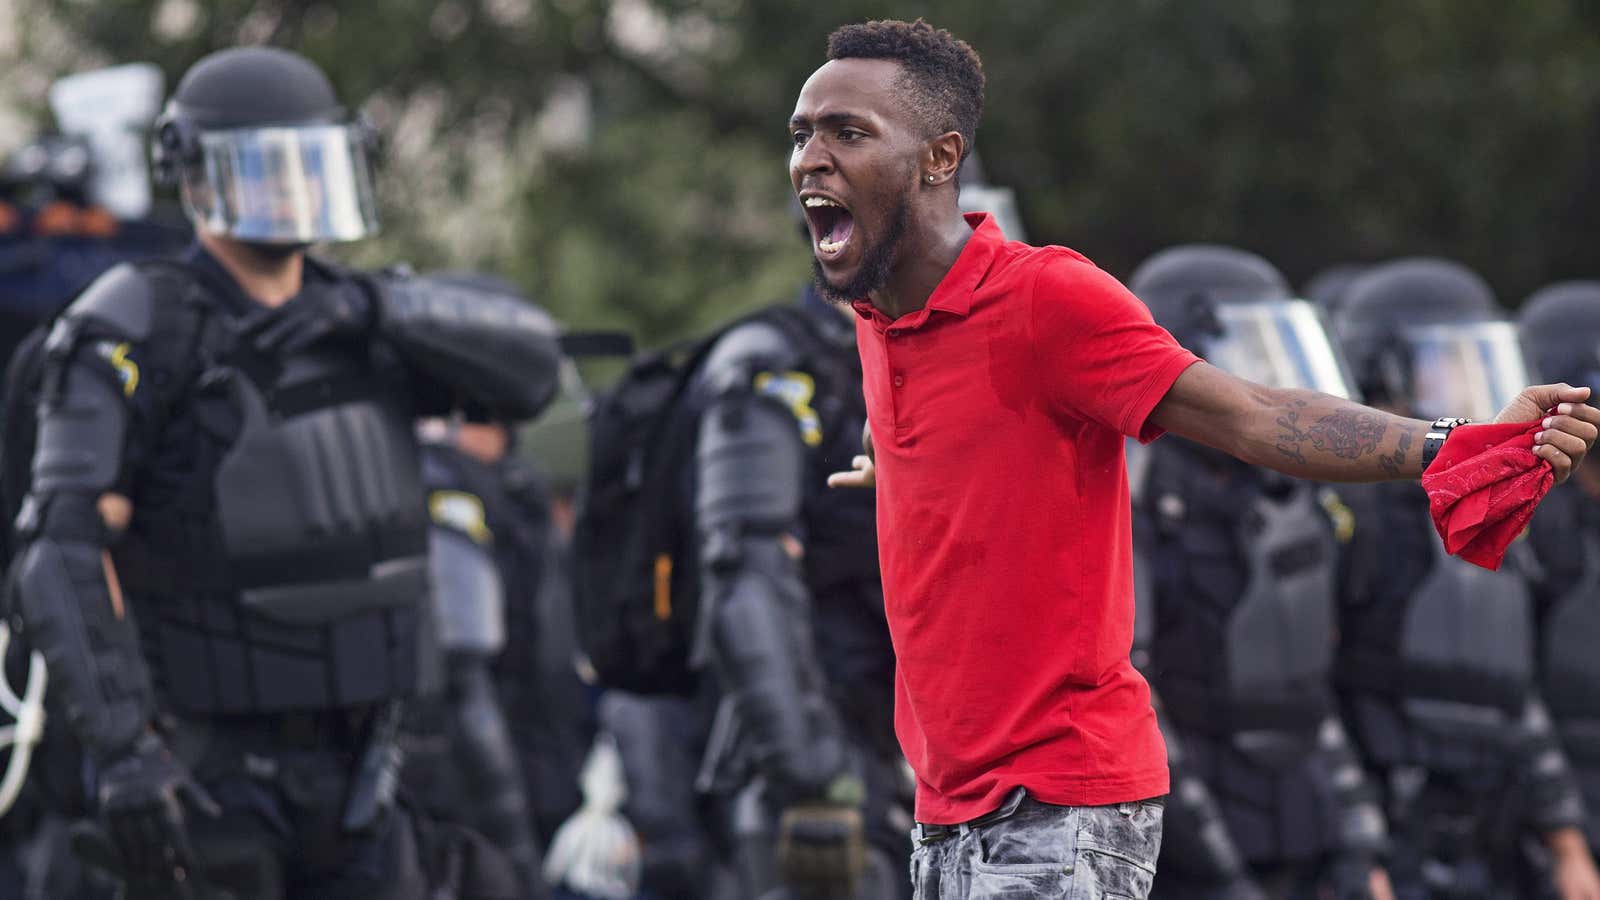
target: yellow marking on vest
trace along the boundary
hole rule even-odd
[[[669,554],[663,553],[656,556],[654,566],[654,614],[659,621],[669,621],[672,616],[671,589],[671,579],[673,568],[673,560]]]
[[[480,498],[470,493],[452,490],[439,490],[429,494],[429,505],[430,517],[435,523],[464,533],[477,543],[486,544],[493,540],[493,534],[487,525],[485,510]]]
[[[1353,538],[1356,526],[1354,513],[1342,500],[1334,490],[1325,488],[1319,494],[1319,502],[1331,520],[1335,531],[1335,536],[1339,544],[1348,544]]]
[[[140,371],[138,366],[135,362],[128,358],[131,348],[127,342],[117,344],[111,349],[107,359],[117,371],[122,382],[125,397],[131,397],[137,388],[140,378]]]
[[[757,375],[754,381],[754,387],[757,393],[774,398],[785,405],[795,417],[800,428],[802,439],[807,446],[814,447],[820,445],[823,437],[820,417],[810,404],[815,395],[815,381],[809,374],[797,371],[787,371],[782,373],[763,372]]]

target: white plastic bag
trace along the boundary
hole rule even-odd
[[[620,754],[611,735],[603,733],[598,736],[579,778],[584,799],[580,808],[560,826],[545,857],[544,874],[547,882],[599,900],[629,900],[637,893],[641,876],[641,852],[638,837],[620,810],[628,793]]]

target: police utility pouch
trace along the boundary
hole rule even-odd
[[[859,808],[821,804],[793,805],[784,811],[779,826],[777,856],[778,867],[785,883],[807,892],[806,896],[851,897],[868,864],[863,819]]]

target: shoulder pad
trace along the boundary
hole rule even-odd
[[[705,372],[709,381],[718,382],[717,374],[730,369],[736,369],[748,372],[754,368],[771,369],[789,369],[798,364],[802,354],[791,338],[774,325],[757,321],[735,327],[720,337],[706,359]]]
[[[132,263],[121,263],[111,268],[89,285],[67,309],[64,316],[76,320],[90,320],[110,328],[120,336],[132,341],[143,341],[150,336],[154,315],[155,290],[148,276]]]

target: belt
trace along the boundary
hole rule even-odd
[[[1025,788],[1017,787],[1012,790],[998,808],[988,813],[962,823],[947,825],[916,823],[912,835],[919,845],[925,845],[937,842],[954,835],[966,833],[972,829],[987,826],[1004,820],[1015,814],[1021,804],[1028,796]]]
[[[300,710],[253,714],[231,714],[197,717],[186,723],[225,738],[252,741],[279,749],[322,749],[333,750],[359,747],[366,739],[376,708],[372,703],[357,706],[312,710]]]

